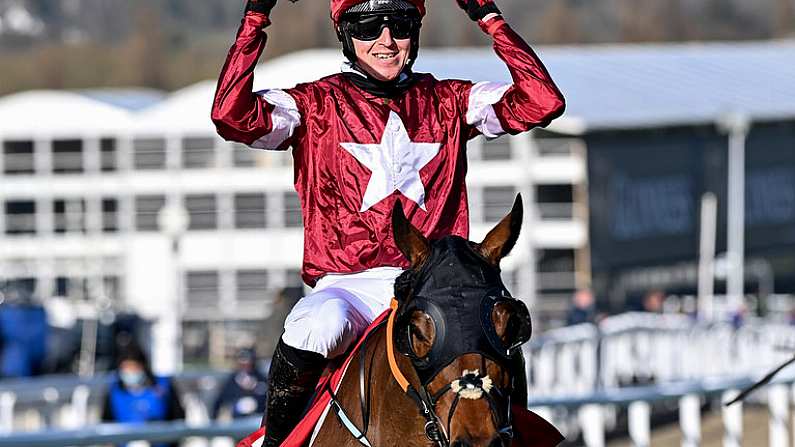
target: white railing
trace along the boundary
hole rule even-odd
[[[753,321],[735,329],[730,323],[698,323],[685,316],[632,313],[607,318],[599,326],[587,324],[553,330],[533,338],[525,348],[528,370],[528,379],[531,396],[553,396],[565,393],[590,394],[602,388],[614,388],[633,384],[660,383],[710,377],[731,377],[746,376],[770,369],[786,360],[791,354],[785,347],[795,347],[795,327],[786,325]]]
[[[753,378],[736,378],[721,380],[704,380],[677,382],[663,385],[604,390],[588,396],[572,396],[530,400],[530,408],[560,427],[569,441],[581,440],[587,447],[603,447],[606,443],[606,434],[618,428],[614,422],[616,409],[626,410],[628,416],[626,430],[634,446],[645,447],[651,446],[653,407],[662,402],[677,403],[683,447],[694,447],[700,445],[702,440],[701,417],[701,406],[708,401],[726,402],[736,396],[739,390],[753,384]],[[0,447],[47,447],[55,445],[81,446],[135,441],[166,442],[194,438],[190,446],[216,445],[214,438],[224,438],[227,445],[258,429],[259,418],[251,418],[225,424],[209,423],[154,423],[143,425],[100,424],[72,430],[48,430],[30,433],[13,433],[0,437]],[[786,447],[789,441],[788,425],[790,404],[795,376],[789,375],[758,391],[767,402],[770,414],[768,445],[772,447]],[[724,428],[723,445],[727,447],[740,447],[743,439],[742,423],[743,403],[720,408]]]
[[[579,439],[588,447],[601,447],[605,445],[607,433],[618,430],[626,431],[634,446],[647,447],[651,445],[652,409],[656,404],[667,402],[674,403],[678,408],[679,428],[682,435],[682,446],[695,447],[701,444],[702,405],[714,402],[713,408],[719,408],[724,430],[722,438],[725,447],[740,447],[743,438],[742,423],[744,403],[739,402],[727,407],[723,404],[732,400],[739,392],[754,383],[757,378],[745,378],[692,380],[652,386],[608,389],[585,396],[555,397],[544,399],[530,399],[530,408],[548,419],[561,429],[569,441]],[[750,397],[766,401],[769,411],[769,447],[788,447],[789,437],[788,423],[790,403],[795,400],[795,375],[790,374],[757,391]],[[627,411],[627,427],[616,427],[615,415],[618,410]]]
[[[110,375],[98,375],[90,379],[82,379],[73,375],[45,376],[39,378],[6,380],[0,381],[0,433],[4,434],[22,430],[28,431],[61,428],[76,428],[97,423],[100,406],[107,390],[110,379]],[[186,419],[192,423],[207,424],[209,419],[208,415],[212,400],[217,394],[221,379],[226,375],[220,372],[186,373],[176,378],[186,412]]]

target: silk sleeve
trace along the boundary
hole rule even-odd
[[[495,138],[506,133],[515,134],[523,132],[537,126],[545,126],[562,114],[565,108],[565,100],[541,61],[525,41],[499,16],[480,25],[493,39],[493,47],[498,57],[506,63],[512,79],[512,83],[482,82],[475,83],[470,90],[467,109],[467,123],[473,126],[487,138]]]
[[[295,130],[301,123],[301,114],[295,100],[288,92],[276,89],[253,92],[254,69],[266,43],[267,37],[263,29],[271,23],[265,14],[248,11],[244,17],[237,34],[235,42],[230,49],[218,82],[213,102],[211,116],[219,135],[225,139],[243,143],[255,148],[268,149],[286,149]]]

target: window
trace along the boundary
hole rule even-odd
[[[575,261],[575,251],[570,249],[547,249],[543,250],[537,250],[537,263],[536,288],[539,292],[546,293],[559,293],[563,292],[568,293],[574,290],[576,286]]]
[[[240,270],[236,272],[237,298],[238,302],[255,302],[262,303],[268,296],[268,278],[266,270]]]
[[[209,363],[209,341],[211,337],[209,328],[210,324],[206,321],[183,321],[181,339],[183,352],[182,353],[183,361],[187,364],[199,364],[205,366]]]
[[[119,230],[118,200],[113,198],[104,198],[101,203],[102,211],[102,231],[107,232],[115,232]]]
[[[104,172],[114,171],[118,169],[118,161],[117,140],[110,138],[102,138],[100,141],[100,169]]]
[[[575,271],[575,257],[574,250],[570,249],[546,249],[537,251],[537,264],[538,272],[571,272]]]
[[[189,306],[208,307],[217,307],[220,295],[219,290],[219,273],[216,271],[190,271],[186,273],[185,281],[187,298],[187,302]]]
[[[570,220],[573,216],[573,189],[572,185],[561,184],[559,185],[538,185],[536,188],[536,196],[538,204],[538,211],[542,219],[559,219]]]
[[[103,286],[104,298],[116,303],[121,303],[123,302],[121,282],[121,278],[118,276],[105,276],[102,278]]]
[[[165,204],[165,197],[161,195],[148,195],[135,198],[135,226],[138,231],[159,231],[158,219],[158,215],[160,211]]]
[[[243,193],[234,195],[234,210],[235,228],[240,229],[245,229],[266,228],[266,223],[265,211],[266,209],[266,198],[265,194],[259,193]]]
[[[165,169],[166,165],[166,143],[164,139],[160,138],[152,138],[150,139],[137,139],[133,141],[134,161],[134,165],[136,169],[146,170],[157,169]]]
[[[284,192],[284,223],[285,227],[301,227],[303,226],[300,201],[296,192]]]
[[[85,232],[85,203],[83,199],[61,199],[53,201],[54,221],[54,229],[55,233],[80,233]]]
[[[5,141],[3,144],[4,166],[4,173],[9,175],[22,174],[32,174],[35,172],[34,153],[34,145],[32,141]]]
[[[6,290],[8,292],[12,290],[16,294],[22,299],[29,298],[37,293],[38,280],[36,278],[28,277],[11,277],[9,278],[4,278],[5,282],[4,286],[10,288]],[[0,290],[2,290],[1,286]]]
[[[247,146],[239,144],[235,144],[233,147],[233,163],[235,167],[252,167],[256,166],[255,154],[255,150],[247,147]]]
[[[214,195],[205,194],[201,195],[189,195],[185,197],[185,205],[190,219],[189,230],[208,230],[217,228],[217,207],[216,198]]]
[[[483,144],[481,154],[482,160],[486,161],[505,160],[510,160],[512,155],[510,142],[510,138],[506,135],[492,140],[483,139]]]
[[[498,222],[510,211],[516,196],[516,188],[512,186],[499,186],[495,187],[485,187],[483,191],[483,218],[485,222]]]
[[[537,154],[540,156],[560,156],[571,155],[574,147],[578,140],[565,138],[542,138],[535,138],[535,144],[537,148]]]
[[[286,287],[299,287],[303,288],[304,283],[302,278],[300,269],[288,269],[286,272],[286,282],[285,280]]]
[[[33,201],[9,201],[5,203],[6,230],[6,234],[12,235],[27,234],[36,234],[36,203]]]
[[[54,292],[56,296],[68,298],[75,300],[86,300],[90,298],[88,287],[88,283],[86,278],[76,278],[62,277],[56,277],[55,286],[55,290]]]
[[[214,149],[215,141],[212,137],[203,137],[199,138],[194,137],[190,138],[185,138],[182,143],[183,147],[182,156],[182,164],[184,168],[209,168],[215,165],[214,155],[215,155]]]
[[[82,140],[74,139],[76,140],[56,140],[52,142],[52,164],[54,173],[79,173],[83,172],[83,144]]]

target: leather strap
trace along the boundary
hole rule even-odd
[[[388,318],[387,325],[387,356],[390,369],[394,378],[404,392],[408,392],[410,385],[404,374],[400,370],[396,362],[394,343],[394,330],[395,320],[397,313],[398,303],[397,299],[393,298],[390,303],[391,312]]]

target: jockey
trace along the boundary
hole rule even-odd
[[[249,0],[243,21],[220,76],[211,114],[220,136],[261,149],[292,150],[295,167],[294,185],[300,197],[304,222],[303,280],[314,290],[296,304],[286,319],[283,333],[273,355],[269,378],[269,395],[264,446],[277,446],[291,432],[312,394],[316,383],[328,360],[341,355],[390,303],[395,278],[409,265],[392,240],[391,213],[395,200],[400,200],[410,222],[432,240],[449,234],[468,237],[469,223],[465,178],[467,141],[481,134],[490,139],[546,125],[564,111],[564,99],[536,54],[505,22],[493,0],[457,0],[460,7],[492,38],[495,52],[507,64],[513,83],[438,80],[431,75],[411,71],[418,54],[420,25],[425,12],[425,0],[331,0],[331,17],[347,60],[339,73],[287,89],[269,89],[252,93],[254,68],[265,45],[269,14],[277,0]]]

